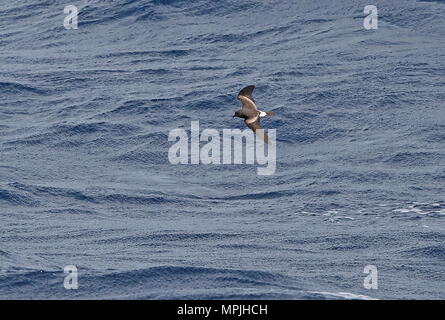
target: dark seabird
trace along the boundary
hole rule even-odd
[[[255,131],[258,129],[262,129],[260,125],[260,117],[270,116],[274,114],[273,112],[267,112],[261,111],[257,109],[255,101],[252,96],[253,91],[255,86],[251,85],[244,88],[238,93],[237,99],[241,101],[242,105],[242,109],[235,112],[234,117],[238,117],[243,118],[246,125],[256,133],[263,138],[264,142],[268,144],[268,136],[262,132],[262,133]]]

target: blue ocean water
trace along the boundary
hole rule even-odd
[[[406,299],[443,299],[445,292],[445,1],[371,1],[379,10],[378,30],[363,29],[363,9],[370,1],[211,0],[76,0],[71,3],[79,8],[78,30],[66,30],[63,26],[67,1],[50,0],[1,1],[0,8],[0,299],[101,299],[105,298],[158,299],[329,299],[347,298]],[[277,114],[261,122],[266,128],[277,128],[277,170],[272,176],[258,176],[254,165],[172,165],[168,160],[168,132],[175,128],[190,128],[191,121],[199,121],[202,128],[243,128],[243,122],[230,116],[240,107],[235,95],[245,85],[256,84],[254,96],[260,108]],[[78,290],[63,289],[64,267],[75,264],[79,271]],[[364,289],[365,265],[378,267],[378,289]]]

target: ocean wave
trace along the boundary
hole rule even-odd
[[[410,152],[399,152],[389,158],[385,159],[385,162],[394,164],[410,166],[427,165],[445,161],[445,154],[438,152],[422,152],[418,151]]]
[[[29,206],[36,205],[39,203],[36,199],[29,195],[25,192],[21,192],[16,190],[12,190],[9,188],[1,188],[0,186],[0,202],[6,203],[7,204],[17,206],[15,205],[20,205]]]
[[[419,203],[415,202],[417,203],[410,204],[403,208],[398,208],[392,209],[392,213],[396,215],[413,215],[417,216],[440,217],[445,217],[445,204],[440,202],[432,203]]]
[[[6,146],[11,146],[24,145],[28,146],[37,145],[45,145],[49,147],[53,147],[65,149],[69,148],[85,146],[94,147],[103,147],[109,145],[114,146],[119,145],[120,140],[136,134],[142,130],[139,126],[125,124],[105,122],[95,122],[91,123],[67,124],[57,124],[46,128],[44,132],[34,133],[18,137],[8,138],[10,139],[2,143]],[[112,139],[106,139],[103,137],[109,137]]]
[[[0,200],[8,201],[10,203],[15,204],[31,205],[37,203],[38,199],[51,199],[52,202],[60,202],[71,199],[80,203],[101,204],[114,204],[143,205],[153,205],[166,204],[183,203],[203,199],[202,197],[191,194],[193,193],[177,192],[172,192],[166,193],[158,191],[152,192],[133,190],[129,190],[126,192],[116,192],[110,187],[93,186],[89,188],[77,188],[58,187],[18,183],[7,184],[11,191],[3,190],[2,191]]]
[[[430,245],[428,246],[423,246],[419,248],[415,248],[407,250],[403,250],[402,253],[407,256],[412,257],[424,258],[433,259],[437,259],[443,261],[445,261],[445,249],[443,246],[439,245]]]
[[[39,95],[44,95],[48,93],[46,91],[32,86],[19,83],[11,82],[0,82],[0,90],[5,94],[18,94],[29,93]]]
[[[255,270],[244,270],[179,266],[160,266],[137,270],[105,273],[79,269],[79,286],[83,290],[65,290],[62,285],[64,276],[62,271],[31,271],[24,273],[5,275],[0,286],[0,296],[6,296],[18,298],[50,299],[83,298],[94,299],[99,298],[116,299],[215,299],[220,296],[231,296],[244,299],[254,296],[265,298],[294,297],[299,297],[301,291],[294,280],[279,274]],[[40,288],[33,296],[26,293],[32,288]]]
[[[370,296],[359,294],[350,293],[346,292],[310,292],[315,295],[319,295],[320,298],[331,299],[337,299],[356,300],[380,300],[378,299]]]

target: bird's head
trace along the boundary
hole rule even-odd
[[[242,117],[242,115],[240,111],[236,111],[234,115],[231,117]]]

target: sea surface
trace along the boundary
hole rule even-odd
[[[0,299],[444,299],[445,289],[445,1],[437,1],[205,0],[72,0],[34,0],[12,1],[0,0]],[[168,161],[169,131],[179,127],[190,131],[191,121],[199,121],[201,129],[245,129],[241,119],[231,117],[240,105],[235,96],[243,86],[256,85],[254,96],[260,109],[276,113],[261,122],[266,129],[277,129],[277,169],[272,176],[257,176],[257,165],[173,165]],[[364,30],[364,7],[370,3],[378,7],[378,30]],[[78,7],[78,29],[64,29],[64,7],[70,3]],[[78,271],[78,289],[64,289],[64,266],[75,265]],[[371,264],[378,269],[378,289],[366,289],[364,268]]]

